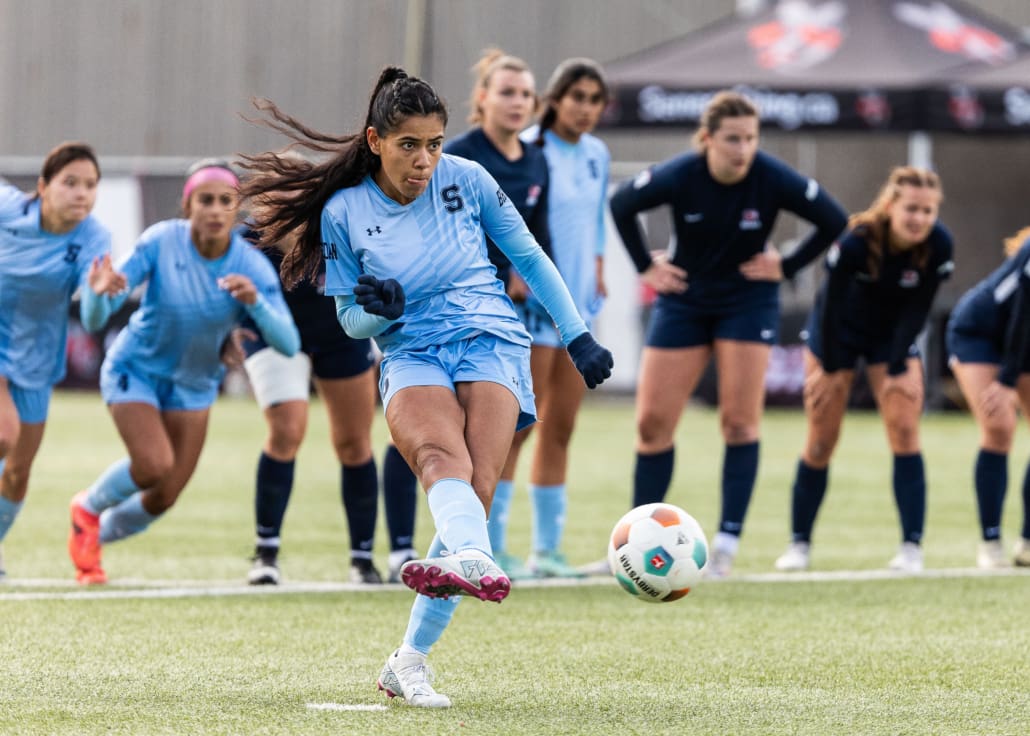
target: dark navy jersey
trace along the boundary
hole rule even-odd
[[[547,255],[551,258],[551,239],[547,217],[549,181],[547,162],[542,149],[535,145],[522,143],[523,156],[513,161],[507,159],[492,143],[481,128],[477,127],[445,143],[444,152],[478,162],[491,174],[525,221],[531,233]],[[488,256],[502,281],[507,283],[511,263],[491,239],[487,236]]]
[[[334,300],[324,294],[325,280],[325,265],[322,261],[316,278],[303,280],[290,290],[283,289],[285,301],[301,336],[301,343],[304,349],[314,346],[325,348],[350,339],[343,330],[337,318]],[[277,246],[267,246],[259,249],[268,258],[275,270],[279,273],[284,254]],[[255,232],[245,227],[241,229],[243,236],[252,242],[258,240]],[[241,325],[252,330],[256,329],[248,317]]]
[[[999,382],[1013,387],[1030,353],[1030,237],[1017,252],[986,278],[973,287],[961,300],[952,319],[958,331],[988,337],[1001,348],[1003,353]]]
[[[674,238],[669,248],[670,262],[688,271],[688,291],[680,297],[687,300],[726,299],[745,288],[768,289],[768,285],[747,281],[738,271],[740,265],[764,249],[779,211],[788,210],[817,226],[797,250],[782,260],[783,275],[789,278],[824,251],[846,226],[846,212],[812,179],[805,178],[774,157],[759,151],[743,181],[730,185],[720,184],[710,174],[704,154],[686,153],[642,172],[634,180],[623,183],[612,197],[610,205],[616,227],[639,272],[645,271],[652,262],[636,214],[663,205],[671,206]]]
[[[889,343],[888,373],[898,375],[905,372],[908,349],[924,326],[940,284],[949,278],[953,270],[953,240],[947,229],[937,222],[922,246],[894,253],[885,245],[878,260],[875,276],[870,268],[867,231],[860,227],[852,231],[831,247],[825,260],[829,274],[817,298],[816,309],[821,311],[822,358],[824,371],[831,372],[841,368],[839,336],[846,333],[857,334],[867,341]],[[919,266],[921,252],[926,252],[925,265]],[[880,239],[886,244],[888,223]]]

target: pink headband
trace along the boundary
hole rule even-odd
[[[230,171],[224,168],[217,166],[211,166],[202,168],[193,173],[187,180],[183,188],[183,205],[187,202],[192,191],[199,185],[210,182],[221,182],[238,189],[240,183],[238,178]]]

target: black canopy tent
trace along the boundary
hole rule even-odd
[[[765,126],[785,130],[865,130],[910,131],[960,129],[953,113],[978,83],[991,84],[991,74],[1016,60],[1027,48],[1019,30],[987,16],[958,0],[782,0],[768,9],[747,17],[735,16],[605,65],[613,90],[613,99],[602,124],[616,128],[695,125],[710,96],[720,89],[739,87],[759,103]]]
[[[975,134],[1006,134],[1030,132],[1030,52],[1025,52],[1015,61],[1003,66],[986,69],[979,68],[958,70],[951,77],[950,83],[944,87],[929,91],[928,102],[933,130]]]

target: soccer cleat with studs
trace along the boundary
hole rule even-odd
[[[99,516],[90,512],[82,505],[87,492],[84,490],[75,495],[71,502],[71,527],[68,540],[68,551],[76,570],[76,580],[83,585],[103,584],[107,582],[107,577],[101,566],[101,546],[99,540]]]
[[[358,584],[382,584],[383,581],[381,575],[370,559],[353,557],[352,556],[350,570],[350,582]]]
[[[416,652],[404,654],[398,649],[389,656],[379,676],[377,683],[378,690],[385,691],[389,698],[400,697],[409,705],[426,708],[447,708],[452,705],[448,696],[436,692],[431,685],[434,676],[426,661],[426,656]]]
[[[777,558],[774,564],[775,570],[787,572],[804,571],[809,570],[810,564],[810,543],[798,541],[799,542],[792,542],[784,553]]]
[[[278,547],[266,546],[257,546],[252,561],[252,566],[247,575],[247,581],[249,585],[278,585],[281,580],[281,573],[277,561]]]
[[[445,554],[440,557],[409,561],[401,567],[402,582],[409,588],[429,597],[446,599],[458,595],[469,595],[484,601],[501,602],[510,593],[511,581],[500,567],[484,552],[472,548],[451,554]]]

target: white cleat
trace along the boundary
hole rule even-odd
[[[444,554],[440,557],[409,561],[401,567],[402,582],[416,592],[429,597],[446,599],[452,596],[469,595],[484,601],[501,602],[510,593],[511,581],[502,569],[484,552],[472,548],[451,554]]]
[[[379,690],[385,691],[389,698],[400,696],[408,704],[415,707],[432,708],[447,708],[452,705],[448,696],[436,692],[430,684],[433,679],[433,673],[427,664],[425,655],[417,653],[401,654],[399,649],[389,656],[380,674],[377,684]]]
[[[1024,538],[1020,538],[1014,546],[1013,553],[1013,562],[1016,567],[1030,567],[1030,539]],[[2,567],[2,561],[0,561],[0,567]]]
[[[713,548],[710,556],[706,565],[702,570],[704,578],[713,579],[724,579],[730,576],[736,554],[729,551]]]
[[[1002,542],[998,539],[981,542],[978,548],[977,557],[977,566],[981,569],[1003,569],[1009,567],[1009,563],[1001,543]]]
[[[923,553],[921,548],[918,544],[911,542],[904,542],[899,548],[898,553],[888,562],[888,568],[893,571],[911,574],[920,573],[924,570]]]
[[[777,558],[774,564],[776,570],[787,572],[804,571],[808,570],[810,566],[810,543],[797,541],[799,542],[792,542],[784,553]]]

